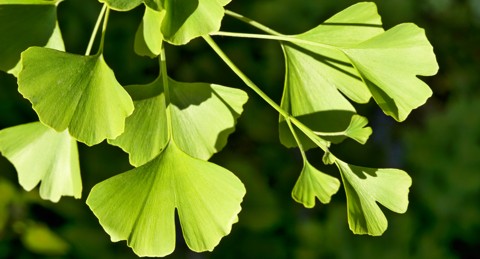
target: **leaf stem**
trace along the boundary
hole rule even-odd
[[[291,116],[285,111],[267,95],[247,77],[230,59],[220,48],[213,40],[210,36],[206,35],[203,38],[217,54],[230,68],[242,81],[254,91],[271,106],[278,112],[283,116],[287,118]]]
[[[101,39],[99,49],[99,53],[102,52],[103,52],[104,42],[106,32],[108,21],[110,10],[111,9],[107,7],[105,14],[103,23]]]
[[[162,44],[159,58],[160,60],[160,69],[164,91],[166,110],[167,130],[167,134],[169,141],[172,137],[173,131],[172,126],[172,122],[171,115],[169,86],[167,68],[167,64],[165,50],[165,44]]]
[[[328,151],[329,142],[320,138],[309,128],[287,112],[283,109],[268,96],[239,69],[221,49],[213,40],[210,36],[206,35],[203,38],[217,54],[244,83],[254,91],[280,114],[284,117],[287,122],[290,121],[296,126],[319,147],[326,152]]]
[[[346,134],[346,132],[345,131],[337,132],[324,132],[314,131],[312,132],[316,134],[316,135],[323,136],[345,136]]]
[[[260,23],[253,20],[242,15],[229,10],[225,10],[225,14],[226,14],[237,19],[250,25],[260,30],[272,35],[282,36],[282,34]]]
[[[303,162],[307,161],[307,159],[303,146],[296,133],[294,128],[293,128],[292,124],[290,120],[286,120],[286,121],[291,132],[298,146],[301,153],[302,159],[305,161]]]
[[[263,34],[241,33],[231,32],[217,31],[219,32],[214,32],[209,35],[216,36],[224,36],[231,37],[246,38],[250,38],[268,40],[274,40],[295,43],[308,45],[321,47],[325,48],[339,50],[336,47],[326,44],[311,41],[305,40],[291,36],[285,35],[273,35]]]
[[[91,50],[93,46],[94,41],[96,36],[102,20],[106,11],[107,7],[107,6],[105,3],[102,8],[98,17],[92,33],[85,53],[86,56],[90,55]]]

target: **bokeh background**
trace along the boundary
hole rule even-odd
[[[168,47],[169,72],[176,80],[213,82],[246,90],[251,96],[235,133],[230,137],[228,146],[212,160],[234,172],[246,185],[247,191],[239,221],[213,252],[197,254],[189,251],[180,237],[177,242],[177,247],[171,258],[480,258],[480,0],[391,0],[376,1],[386,29],[403,22],[413,22],[424,28],[434,47],[440,67],[438,75],[424,79],[433,89],[434,95],[425,106],[415,110],[405,122],[400,124],[383,114],[373,103],[357,106],[360,113],[368,117],[374,132],[369,142],[363,146],[348,140],[334,149],[337,155],[352,163],[375,167],[398,167],[408,171],[413,179],[410,196],[410,207],[406,214],[401,215],[385,210],[390,226],[382,237],[354,236],[347,226],[345,195],[342,188],[333,198],[330,204],[307,209],[292,200],[290,194],[303,164],[297,150],[284,148],[279,142],[277,128],[278,114],[244,85],[200,39],[181,47]],[[19,187],[14,167],[4,158],[0,156],[0,258],[137,258],[124,242],[113,243],[85,204],[85,200],[91,188],[98,182],[131,168],[126,155],[120,149],[103,144],[90,148],[80,144],[81,166],[84,189],[82,199],[64,198],[56,204],[40,200],[37,189],[27,193]],[[300,33],[314,27],[332,15],[358,1],[282,0],[235,0],[227,7],[284,33]],[[143,14],[143,6],[128,13],[112,13],[105,44],[105,57],[121,84],[146,83],[155,78],[157,69],[156,61],[134,55],[133,36]],[[274,42],[241,39],[215,38],[222,48],[266,93],[279,103],[283,85],[283,57],[280,47]],[[95,0],[67,0],[59,6],[59,19],[68,51],[79,54],[84,52],[101,5]],[[0,129],[37,120],[28,102],[17,92],[15,78],[0,71]],[[223,22],[223,31],[258,32],[228,16]],[[308,153],[310,160],[323,170],[338,176],[335,168],[321,166],[321,153],[313,151]]]

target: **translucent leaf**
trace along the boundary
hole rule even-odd
[[[377,203],[377,202],[389,209],[400,214],[406,212],[408,205],[408,195],[411,184],[411,179],[406,172],[398,169],[381,169],[361,167],[347,164],[337,159],[335,162],[341,173],[347,198],[348,220],[350,228],[355,234],[367,234],[375,236],[381,235],[387,228],[388,223],[386,218]]]
[[[57,4],[61,1],[25,0],[0,0],[0,70],[7,71],[15,67],[19,60],[21,52],[31,46],[45,46],[49,40],[54,30],[56,23],[56,12]]]
[[[330,203],[331,196],[335,194],[338,190],[340,186],[340,183],[338,179],[322,172],[313,167],[309,162],[305,160],[303,169],[296,183],[292,192],[292,198],[297,202],[303,204],[307,208],[313,208],[315,205],[315,196],[324,204]]]
[[[22,53],[22,70],[19,75],[18,83],[20,93],[31,102],[41,121],[58,131],[63,131],[68,128],[71,135],[80,141],[90,145],[97,144],[107,138],[115,138],[124,131],[125,118],[133,112],[133,103],[129,95],[116,80],[112,70],[106,64],[102,55],[82,56],[44,48],[32,47]]]
[[[76,198],[81,198],[82,185],[81,181],[77,147],[76,141],[66,131],[59,133],[39,122],[35,122],[4,129],[0,131],[0,151],[16,168],[20,185],[26,190],[30,192],[41,180],[40,195],[43,199],[48,199],[54,202],[58,202],[61,196],[73,196]]]
[[[367,103],[371,95],[368,89],[362,81],[360,75],[350,63],[349,59],[339,50],[334,48],[338,46],[350,46],[362,42],[383,32],[380,17],[377,13],[375,3],[359,3],[348,8],[332,17],[317,27],[305,33],[293,36],[302,41],[282,44],[286,62],[286,70],[285,87],[281,106],[313,130],[325,132],[337,132],[344,131],[348,126],[355,111],[354,107],[350,103],[340,92],[356,102]],[[297,146],[295,142],[282,118],[281,117],[280,132],[281,143],[289,147]],[[300,139],[306,148],[316,146],[301,134]]]
[[[228,135],[233,132],[236,120],[242,112],[248,97],[242,90],[204,83],[182,83],[169,79],[173,138],[181,149],[191,156],[206,160],[226,145]],[[165,99],[163,92],[163,84],[160,77],[148,85],[134,85],[126,88],[133,97],[136,111],[127,119],[125,133],[113,141],[109,139],[109,143],[119,146],[130,154],[130,162],[136,166],[143,164],[157,156],[168,141],[166,120]]]
[[[136,53],[142,56],[148,56],[153,58],[159,55],[162,47],[163,36],[160,29],[160,25],[165,15],[165,11],[157,11],[146,6],[142,22],[137,30],[135,37],[135,43],[134,47]]]
[[[370,127],[366,127],[367,123],[368,125],[368,120],[364,117],[357,115],[353,115],[351,121],[349,125],[345,131],[345,135],[353,139],[362,144],[365,144],[372,133],[372,129]]]
[[[361,74],[377,103],[387,115],[391,116],[398,121],[402,121],[406,119],[409,113],[414,109],[424,104],[428,98],[433,94],[428,86],[416,76],[418,75],[427,76],[435,75],[438,70],[438,66],[433,49],[425,35],[424,30],[413,24],[401,24],[371,39],[352,47],[345,48],[344,51],[349,58]]]
[[[211,33],[220,29],[221,22],[224,15],[224,6],[230,1],[226,0],[183,0],[180,5],[177,0],[164,0],[164,7],[166,11],[166,15],[161,27],[165,40],[173,44],[178,45],[185,44],[194,38]]]
[[[161,154],[146,164],[130,171],[113,177],[96,185],[92,190],[88,198],[87,203],[113,241],[127,240],[128,245],[132,247],[136,254],[142,256],[164,256],[172,253],[175,247],[175,209],[177,210],[184,237],[189,248],[197,252],[210,251],[219,243],[220,239],[231,231],[232,224],[237,221],[237,215],[241,209],[240,204],[245,194],[244,186],[236,176],[226,169],[211,163],[193,158],[182,152],[172,140]]]

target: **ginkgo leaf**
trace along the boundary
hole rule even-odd
[[[191,156],[201,159],[206,160],[225,146],[227,142],[228,135],[234,131],[236,120],[243,111],[243,106],[248,99],[247,94],[241,90],[207,83],[183,83],[169,79],[171,114],[173,138],[181,149]],[[114,140],[109,140],[109,143],[119,146],[129,154],[132,165],[138,166],[147,162],[159,154],[168,141],[166,120],[165,97],[163,93],[163,83],[160,77],[148,85],[139,85],[127,86],[126,88],[134,99],[135,111],[128,119],[127,117],[125,132]]]
[[[135,43],[134,48],[136,53],[142,56],[148,56],[153,58],[159,55],[162,47],[163,36],[160,29],[160,25],[165,15],[165,10],[157,11],[151,8],[146,7],[144,15],[141,23],[136,33],[135,38]]]
[[[391,116],[398,121],[404,121],[412,110],[424,104],[432,94],[431,88],[416,76],[430,76],[436,74],[438,70],[438,66],[433,48],[426,37],[424,30],[413,24],[400,24],[382,34],[357,45],[346,48],[343,50],[358,70],[369,88],[375,100],[385,113]]]
[[[356,114],[354,114],[351,118],[350,124],[348,126],[344,131],[336,132],[324,132],[314,131],[315,134],[334,143],[339,143],[348,137],[355,140],[361,144],[365,144],[369,137],[372,133],[372,129],[366,126],[368,122],[367,118]]]
[[[37,47],[31,47],[22,53],[22,69],[18,77],[19,92],[32,103],[33,108],[38,114],[40,121],[58,131],[63,131],[68,128],[70,134],[78,140],[89,145],[97,144],[107,138],[115,138],[124,131],[125,118],[133,112],[133,103],[129,95],[116,80],[112,70],[106,64],[101,54],[90,56],[81,56],[50,49]]]
[[[40,189],[40,196],[44,199],[48,199],[54,202],[58,202],[61,196],[74,196],[76,199],[81,197],[82,186],[79,166],[77,146],[76,142],[66,131],[59,133],[39,122],[35,122],[4,129],[0,131],[0,151],[16,168],[20,185],[27,191],[31,190],[41,182]]]
[[[303,204],[307,208],[313,208],[315,205],[315,196],[324,204],[330,203],[331,196],[335,194],[338,190],[340,186],[339,180],[318,170],[314,167],[306,160],[304,160],[304,166],[300,175],[296,183],[292,192],[292,198],[297,202]]]
[[[359,3],[344,10],[308,32],[290,37],[298,39],[295,43],[290,42],[281,44],[285,54],[286,70],[285,86],[281,106],[313,130],[325,132],[337,132],[344,131],[348,126],[355,111],[354,107],[341,93],[345,95],[355,102],[366,103],[370,99],[371,95],[360,75],[351,64],[348,58],[336,47],[345,46],[352,46],[382,33],[381,21],[374,3]],[[288,129],[284,120],[280,117],[280,137],[282,144],[293,148],[296,144]],[[305,148],[310,148],[315,146],[301,133],[300,138]]]
[[[389,209],[400,214],[406,212],[408,205],[408,195],[411,184],[411,179],[407,173],[398,169],[381,169],[361,167],[347,164],[338,159],[334,162],[340,170],[347,198],[348,220],[350,228],[355,234],[367,234],[375,236],[379,236],[387,229],[388,223],[377,202]]]
[[[164,0],[164,7],[166,11],[166,15],[161,27],[165,40],[173,44],[178,45],[186,44],[191,40],[197,37],[211,33],[219,30],[225,11],[223,7],[230,2],[226,0],[183,0],[180,5],[176,0]]]
[[[59,0],[46,1],[42,0],[0,0],[0,70],[7,71],[15,67],[20,59],[21,52],[31,46],[45,46],[51,37],[56,24],[56,11]]]
[[[372,133],[372,131],[371,127],[366,127],[367,123],[368,125],[368,120],[364,117],[357,115],[353,115],[350,123],[348,127],[345,131],[345,135],[353,139],[362,144],[365,144]]]
[[[128,245],[140,256],[165,256],[173,252],[175,245],[175,209],[177,210],[184,238],[189,248],[196,252],[211,251],[219,243],[220,239],[231,231],[232,224],[237,221],[237,215],[241,209],[240,204],[245,194],[245,188],[239,179],[229,171],[212,163],[193,158],[180,150],[172,139],[162,153],[146,164],[125,173],[115,176],[95,185],[87,199],[87,203],[113,241],[127,240]]]

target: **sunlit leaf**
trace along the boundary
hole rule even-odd
[[[176,0],[164,0],[166,13],[165,18],[162,24],[162,32],[166,40],[173,44],[178,45],[185,44],[194,38],[211,33],[220,29],[221,22],[224,15],[224,7],[229,1],[211,0],[183,0],[182,4],[178,4]]]
[[[19,75],[18,83],[20,93],[31,102],[41,121],[58,131],[63,131],[68,128],[71,135],[80,141],[90,145],[97,144],[107,138],[115,138],[124,131],[125,118],[133,112],[133,103],[129,95],[116,80],[112,70],[106,64],[101,54],[90,56],[81,56],[45,48],[33,47],[22,53],[22,70]]]
[[[282,44],[285,56],[286,70],[285,87],[281,106],[313,130],[325,132],[337,132],[344,131],[348,126],[355,111],[354,107],[350,103],[340,92],[356,102],[365,103],[370,99],[371,94],[361,79],[360,75],[350,63],[349,59],[336,47],[351,46],[357,44],[382,33],[381,21],[374,3],[359,3],[348,8],[337,14],[315,28],[305,33],[293,36],[301,41]],[[281,117],[280,132],[281,143],[289,147],[297,146]],[[315,146],[302,135],[300,137],[306,149]],[[331,139],[338,142],[339,140]]]
[[[132,247],[136,254],[142,256],[164,256],[172,253],[175,247],[175,209],[177,210],[184,238],[189,248],[196,252],[211,250],[219,243],[220,239],[231,231],[232,224],[237,221],[237,215],[241,209],[240,204],[245,194],[244,186],[237,177],[227,170],[214,164],[193,158],[181,151],[172,140],[161,154],[146,164],[127,172],[113,177],[96,185],[92,190],[88,198],[87,203],[113,241],[127,240],[128,245]]]
[[[242,112],[248,97],[242,90],[206,83],[183,83],[169,79],[170,98],[173,138],[181,149],[191,156],[206,160],[226,145],[228,135],[233,132],[236,120]],[[163,92],[162,78],[158,78],[149,85],[141,85],[127,86],[127,90],[133,96],[136,111],[127,119],[125,133],[116,139],[109,142],[120,147],[130,154],[131,163],[137,166],[143,164],[157,156],[168,141],[166,120],[165,99]]]
[[[362,144],[365,144],[372,133],[372,131],[371,127],[366,127],[368,123],[368,120],[364,117],[357,115],[353,115],[351,121],[349,125],[345,131],[345,135],[353,139]]]
[[[15,67],[19,60],[21,52],[31,46],[45,46],[51,37],[56,24],[56,14],[57,4],[61,1],[27,0],[0,0],[0,70],[7,71]]]
[[[313,167],[307,160],[305,160],[303,169],[296,183],[292,192],[292,196],[295,201],[302,204],[307,208],[313,208],[315,205],[315,196],[324,204],[330,203],[331,196],[335,194],[338,190],[340,186],[340,183],[338,179],[322,172]]]
[[[162,47],[163,36],[160,29],[160,25],[165,15],[165,10],[160,11],[162,12],[146,7],[142,22],[137,30],[135,37],[135,43],[134,47],[136,53],[142,56],[148,56],[152,58],[159,55]]]
[[[76,141],[66,131],[59,133],[39,122],[35,122],[4,129],[0,131],[0,151],[16,168],[20,185],[27,191],[31,190],[41,182],[40,191],[40,196],[44,199],[48,199],[54,202],[58,202],[61,196],[73,196],[76,198],[81,198],[82,185],[81,181],[77,147]]]
[[[401,24],[371,39],[357,45],[345,48],[344,51],[349,58],[361,74],[370,90],[375,100],[385,113],[391,116],[398,121],[404,121],[412,110],[424,104],[432,94],[431,88],[416,76],[430,76],[436,74],[438,67],[433,49],[425,35],[424,30],[413,24]]]
[[[348,220],[350,228],[355,234],[367,234],[375,236],[381,235],[387,228],[388,222],[377,202],[389,209],[400,214],[406,212],[408,205],[408,195],[411,184],[411,179],[407,173],[398,169],[381,169],[361,167],[348,164],[337,159],[336,164],[341,173],[347,198]]]

